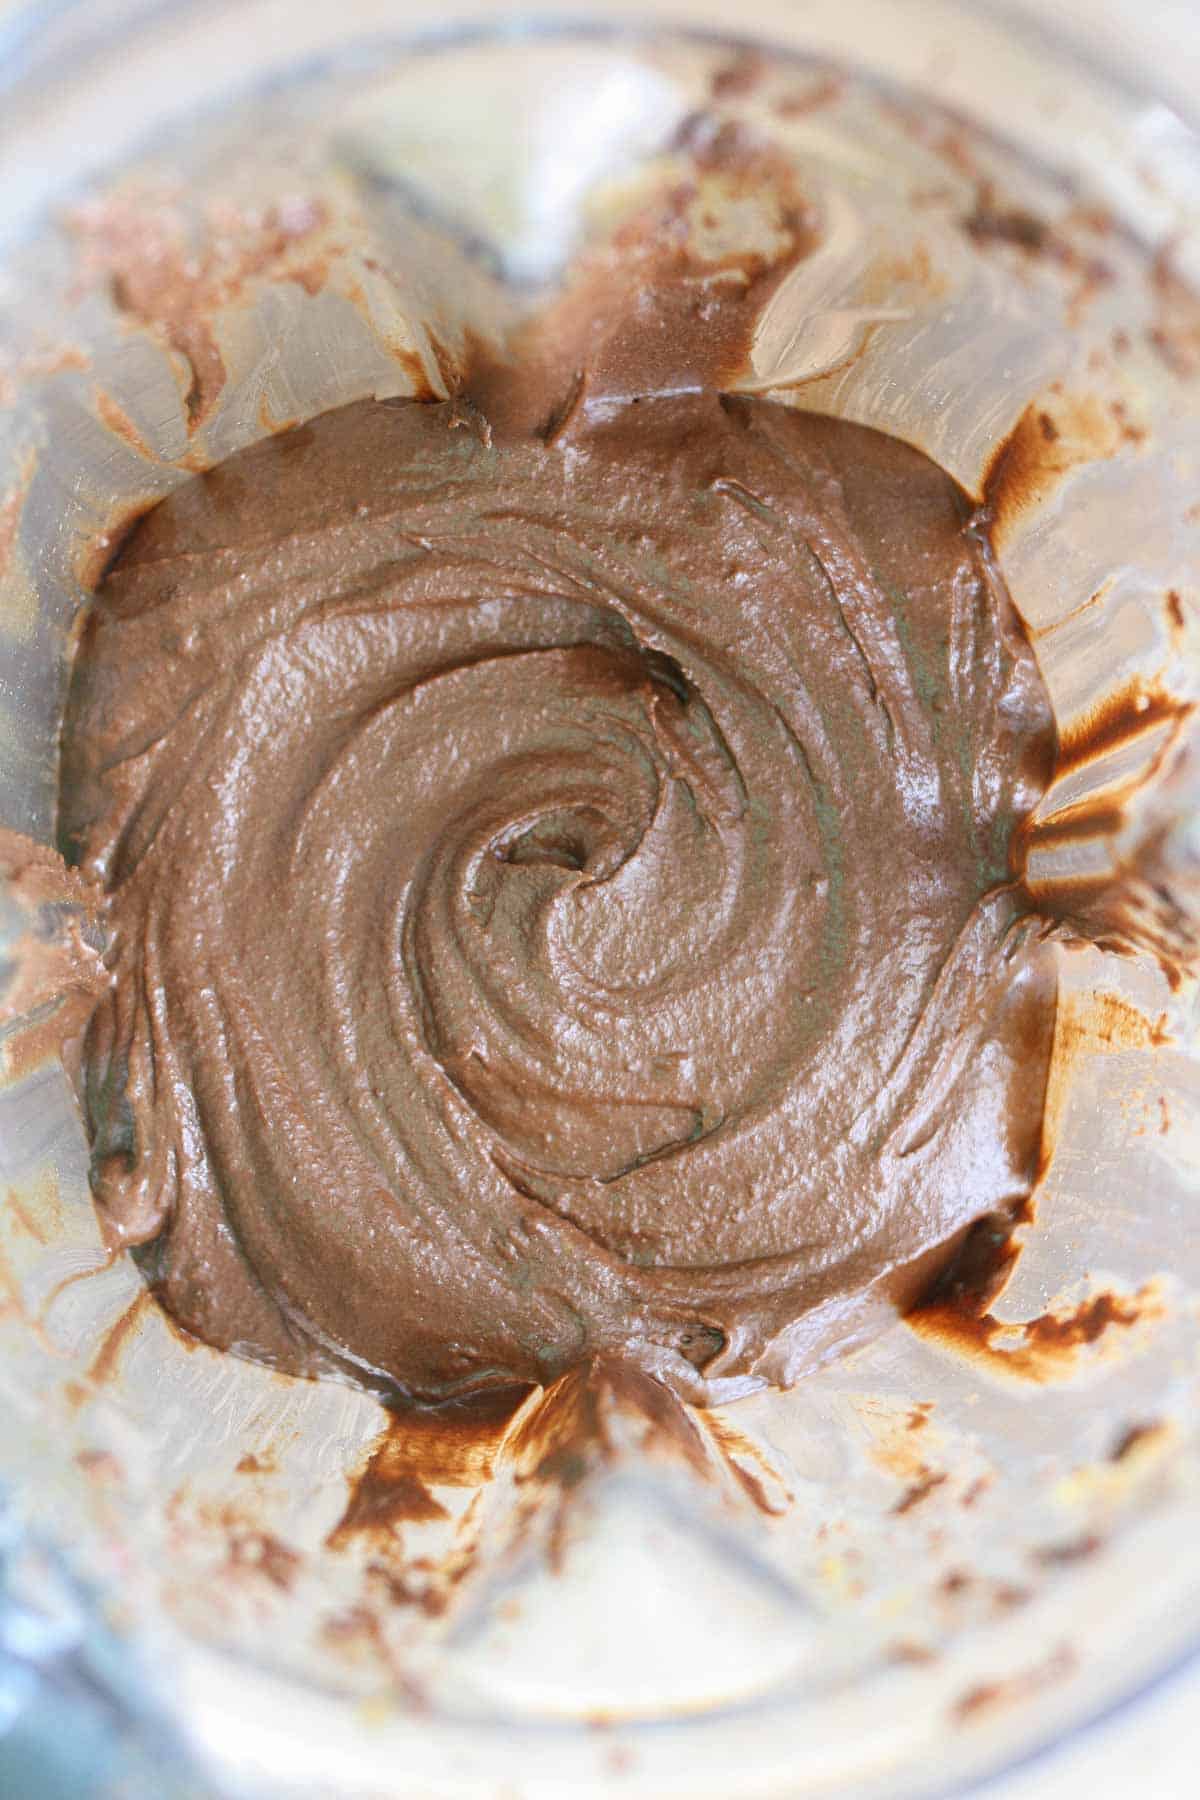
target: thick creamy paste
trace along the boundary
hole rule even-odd
[[[341,1369],[422,1397],[554,1376],[596,1351],[620,1351],[695,1399],[731,1392],[727,1377],[788,1381],[914,1301],[977,1218],[1019,1205],[1035,1175],[1054,1010],[1047,932],[1009,876],[1009,841],[1048,775],[1053,728],[1035,662],[959,489],[916,451],[871,431],[757,400],[696,393],[626,404],[557,438],[489,438],[460,404],[365,401],[254,446],[178,490],[139,524],[95,598],[76,665],[63,752],[63,843],[106,894],[114,981],[90,1028],[87,1089],[97,1200],[115,1241],[137,1245],[164,1305],[203,1338],[299,1372]]]

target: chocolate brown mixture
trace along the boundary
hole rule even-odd
[[[247,450],[179,490],[140,523],[96,597],[76,664],[64,745],[62,825],[71,856],[106,892],[114,983],[90,1028],[87,1092],[98,1203],[115,1240],[136,1245],[166,1307],[200,1336],[299,1372],[339,1369],[420,1397],[550,1378],[597,1352],[620,1351],[688,1397],[711,1399],[728,1376],[787,1382],[912,1304],[980,1216],[1010,1210],[1028,1194],[1036,1168],[1055,1002],[1046,932],[1010,878],[1009,841],[1045,785],[1053,740],[1035,661],[958,488],[926,458],[882,434],[707,390],[576,411],[564,429],[499,433],[457,403],[359,402]]]

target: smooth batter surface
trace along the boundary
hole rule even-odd
[[[595,1350],[620,1350],[691,1397],[720,1396],[724,1377],[788,1381],[913,1301],[972,1221],[1027,1195],[1037,1162],[1055,991],[1043,930],[1009,880],[1009,838],[1045,783],[1053,732],[1036,665],[954,483],[919,454],[876,433],[760,401],[694,394],[630,403],[561,437],[486,443],[454,405],[361,402],[252,448],[181,489],[140,524],[99,592],[77,660],[63,755],[63,842],[107,892],[115,984],[91,1025],[88,1090],[98,1202],[115,1240],[138,1245],[167,1308],[203,1337],[301,1372],[340,1367],[424,1396],[555,1375]]]

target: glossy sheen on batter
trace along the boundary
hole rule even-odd
[[[1009,837],[1045,781],[1052,729],[1036,665],[954,483],[919,454],[876,433],[754,400],[692,395],[632,403],[560,440],[486,444],[454,405],[361,402],[250,449],[181,489],[139,525],[98,595],[77,660],[65,744],[62,821],[68,850],[108,891],[115,985],[91,1026],[88,1093],[98,1202],[116,1240],[140,1244],[164,1304],[202,1337],[302,1372],[339,1367],[423,1396],[555,1375],[595,1350],[621,1350],[691,1397],[719,1396],[736,1377],[787,1381],[910,1302],[972,1221],[1027,1194],[1036,1165],[1054,1006],[1044,931],[1008,878]]]

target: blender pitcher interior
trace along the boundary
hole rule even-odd
[[[0,824],[53,843],[59,729],[74,622],[128,515],[255,439],[355,398],[446,391],[438,350],[528,317],[670,163],[680,124],[700,111],[749,123],[793,160],[821,224],[817,247],[779,287],[759,324],[742,390],[883,429],[923,450],[991,508],[995,554],[1038,654],[1068,756],[1032,827],[1032,889],[1077,891],[1089,929],[1062,957],[1043,1175],[1008,1285],[972,1330],[920,1313],[787,1391],[731,1391],[700,1420],[712,1479],[655,1453],[635,1408],[608,1394],[604,1442],[565,1510],[507,1437],[446,1462],[426,1514],[363,1533],[345,1527],[362,1482],[408,1468],[384,1408],[367,1393],[284,1376],[187,1339],[154,1304],[132,1259],[105,1252],[89,1194],[86,1134],[51,1030],[65,993],[47,990],[8,1010],[0,1078],[0,1471],[29,1537],[12,1540],[13,1567],[61,1549],[70,1591],[43,1594],[38,1677],[99,1631],[112,1632],[116,1710],[149,1695],[217,1785],[264,1795],[594,1792],[834,1796],[942,1792],[1060,1736],[1178,1659],[1200,1639],[1200,1568],[1195,1543],[1200,1237],[1190,1230],[1200,1157],[1196,989],[1187,965],[1200,854],[1192,712],[1200,673],[1200,328],[1186,279],[1200,275],[1200,142],[1179,121],[992,7],[763,4],[743,21],[766,52],[722,37],[716,7],[607,8],[601,21],[509,23],[491,6],[458,7],[455,25],[369,3],[279,8],[143,7],[132,33],[115,5],[54,28],[13,88],[0,313]],[[1151,847],[1180,914],[1105,928],[1106,883]],[[0,894],[5,965],[67,927],[14,888]],[[708,230],[719,247],[752,245],[764,222],[717,194]]]

